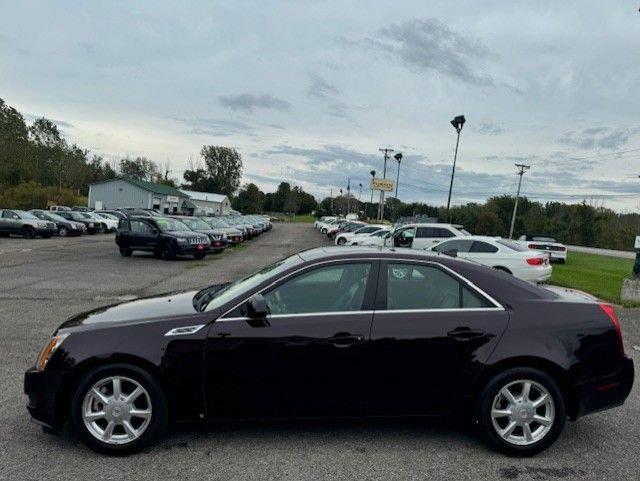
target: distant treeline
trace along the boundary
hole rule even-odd
[[[635,236],[640,234],[640,215],[631,213],[621,214],[605,208],[597,208],[586,203],[570,204],[555,202],[542,203],[531,201],[525,197],[520,199],[514,230],[514,237],[530,233],[553,235],[562,243],[622,250],[633,250]],[[474,234],[508,236],[515,197],[505,195],[489,198],[484,204],[474,203],[453,207],[450,212],[450,221],[462,225]],[[402,216],[426,215],[437,218],[441,222],[448,222],[445,208],[419,203],[404,203],[394,198],[388,198],[385,202],[385,219],[393,221]],[[362,211],[366,217],[375,217],[378,207],[377,203],[372,204],[351,199],[351,212]],[[347,213],[347,197],[335,197],[333,201],[333,213]],[[331,198],[326,198],[320,203],[319,215],[331,214]]]

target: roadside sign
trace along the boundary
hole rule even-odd
[[[376,179],[371,180],[371,190],[393,191],[396,183],[392,180],[384,179]]]

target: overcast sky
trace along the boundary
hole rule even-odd
[[[534,199],[573,201],[599,196],[604,205],[621,210],[640,210],[640,15],[636,1],[429,1],[230,1],[43,2],[0,0],[0,98],[24,113],[28,121],[43,115],[56,121],[68,140],[110,159],[143,154],[161,163],[169,161],[176,178],[197,159],[203,143],[237,147],[244,159],[244,180],[271,191],[283,179],[302,186],[320,198],[345,187],[349,176],[357,196],[359,183],[363,183],[363,199],[368,197],[369,170],[382,171],[381,146],[403,152],[399,198],[445,205],[456,134],[449,122],[455,115],[465,114],[452,203],[484,200],[487,196],[516,192],[515,161],[532,165],[523,182],[523,192]],[[397,165],[393,160],[388,176],[395,178]]]

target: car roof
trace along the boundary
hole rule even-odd
[[[451,227],[456,229],[460,229],[464,228],[464,226],[459,224],[439,223],[406,223],[408,224],[404,224],[400,227],[404,228],[407,227]]]

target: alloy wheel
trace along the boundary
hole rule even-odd
[[[536,443],[545,437],[551,429],[555,420],[555,407],[552,395],[541,383],[526,379],[511,382],[504,386],[495,396],[491,405],[491,420],[496,433],[505,441],[513,445],[526,446]]]
[[[66,228],[65,227],[61,227],[59,230],[59,235],[62,237],[66,237],[68,234],[68,232]]]
[[[152,417],[152,406],[149,394],[145,388],[138,382],[130,378],[122,376],[111,376],[102,379],[95,383],[86,393],[82,405],[82,419],[86,428],[91,435],[103,443],[115,445],[127,444],[139,438],[149,427]]]

